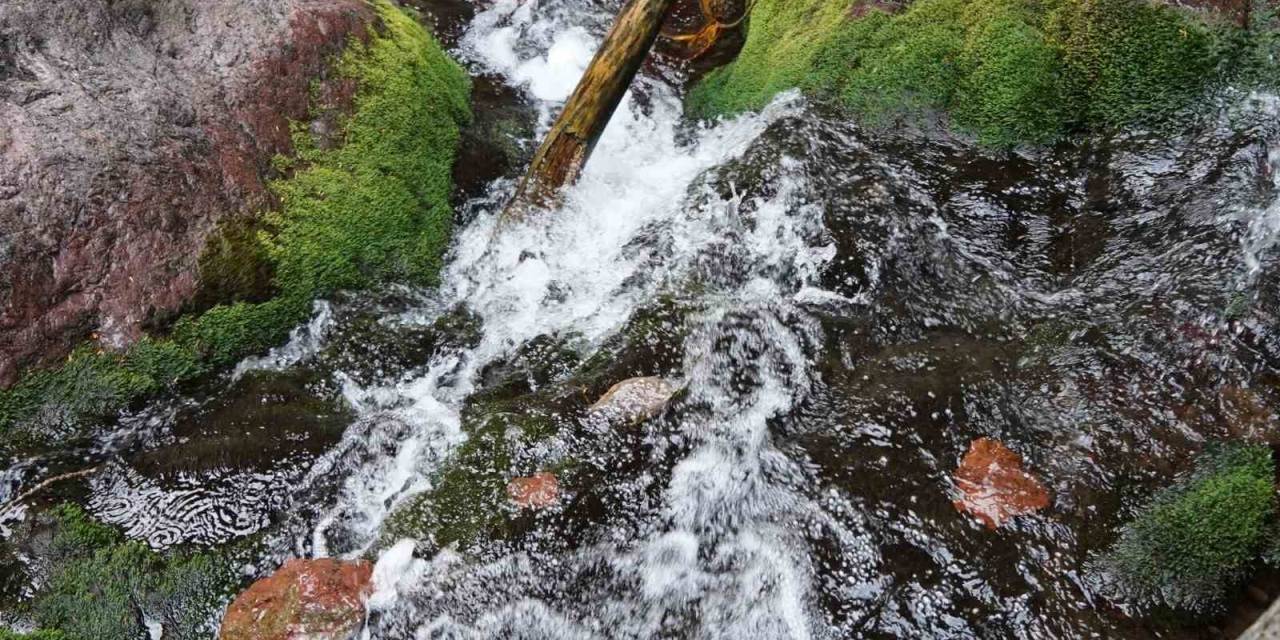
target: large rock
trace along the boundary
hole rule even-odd
[[[6,1],[0,4],[0,388],[12,381],[21,366],[64,356],[74,344],[94,334],[107,346],[120,347],[137,338],[145,324],[172,316],[200,290],[199,256],[220,222],[256,214],[271,203],[265,184],[273,155],[290,151],[289,121],[306,119],[312,82],[324,78],[329,59],[376,18],[371,5],[361,0],[77,0],[73,2]]]
[[[232,603],[224,616],[219,634],[219,640],[348,640],[356,635],[363,626],[366,601],[371,592],[372,565],[366,561],[346,562],[333,559],[293,559],[274,574],[253,584]]]

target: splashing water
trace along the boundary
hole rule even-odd
[[[698,603],[701,637],[812,637],[808,562],[787,523],[817,519],[818,511],[791,488],[803,472],[770,445],[767,422],[801,402],[809,386],[809,362],[822,330],[791,302],[801,293],[815,295],[819,268],[833,253],[824,240],[820,209],[804,202],[799,178],[781,181],[781,190],[755,202],[751,227],[744,225],[737,207],[755,194],[736,194],[727,201],[694,182],[703,172],[738,157],[773,121],[800,108],[792,95],[762,112],[699,131],[694,144],[677,143],[682,104],[668,87],[642,80],[644,108],[630,95],[611,122],[579,184],[568,192],[564,209],[517,226],[496,228],[497,211],[484,211],[461,233],[439,294],[420,315],[402,320],[425,323],[461,302],[484,321],[479,345],[432,362],[426,374],[388,387],[365,388],[349,381],[343,394],[364,415],[330,460],[347,465],[353,449],[385,451],[348,473],[336,507],[320,521],[313,538],[316,553],[360,554],[377,541],[383,520],[394,506],[429,488],[431,472],[462,439],[459,410],[483,367],[537,336],[574,334],[588,349],[619,330],[637,308],[720,263],[748,265],[747,272],[720,279],[699,294],[704,311],[691,321],[684,374],[690,401],[706,408],[678,428],[692,448],[675,466],[650,531],[621,545],[611,544],[559,558],[526,556],[525,562],[610,563],[618,585],[633,579],[643,585],[632,597],[597,604],[605,609],[594,623],[526,596],[465,623],[425,605],[413,614],[415,597],[449,574],[447,552],[432,561],[409,561],[403,543],[382,554],[374,603],[388,625],[417,625],[426,633],[493,635],[501,627],[530,625],[522,634],[532,637],[652,637],[661,633],[663,612]],[[609,14],[572,15],[512,1],[499,3],[478,15],[466,39],[466,57],[525,88],[547,114],[567,95],[595,46],[585,27],[604,23]],[[471,573],[482,575],[517,560],[507,558]],[[754,372],[747,383],[729,373],[748,367]],[[322,463],[315,473],[328,474],[334,469]]]
[[[1244,247],[1244,259],[1248,278],[1252,279],[1259,275],[1264,268],[1265,258],[1264,254],[1280,243],[1280,197],[1276,197],[1269,205],[1245,214],[1248,227],[1243,239]],[[1280,194],[1280,146],[1269,150],[1267,165],[1273,187]]]

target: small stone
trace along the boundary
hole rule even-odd
[[[641,377],[625,380],[616,384],[588,409],[592,415],[602,416],[608,419],[631,422],[639,422],[659,415],[677,391],[675,386],[660,377]]]
[[[996,440],[984,437],[974,441],[953,475],[956,484],[962,495],[954,504],[957,509],[975,516],[990,528],[995,529],[1012,517],[1035,512],[1048,506],[1050,499],[1048,491],[1037,478],[1023,470],[1021,457]]]
[[[365,616],[365,602],[371,591],[372,564],[366,561],[347,561],[326,558],[290,560],[274,574],[256,582],[234,600],[224,616],[218,636],[219,640],[352,640],[363,626]]]
[[[539,509],[554,505],[559,501],[559,488],[557,476],[549,472],[541,472],[529,477],[518,478],[511,480],[507,487],[507,492],[513,504],[522,509]]]

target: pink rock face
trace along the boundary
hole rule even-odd
[[[513,479],[507,486],[508,495],[514,505],[522,509],[539,509],[555,505],[559,500],[559,489],[558,480],[554,474],[547,472],[542,472],[530,477]]]
[[[1050,504],[1049,492],[1037,478],[1023,470],[1021,457],[996,440],[984,437],[974,441],[953,476],[961,497],[953,502],[957,509],[975,516],[990,528],[995,529],[1011,518],[1043,509]]]
[[[324,77],[333,57],[377,20],[373,9],[364,0],[248,0],[229,2],[186,0],[158,3],[122,3],[106,0],[53,3],[0,2],[0,68],[0,389],[12,382],[23,367],[58,361],[93,332],[105,348],[121,348],[140,337],[143,326],[179,312],[204,287],[197,259],[223,222],[252,217],[271,207],[272,198],[266,186],[272,156],[291,152],[289,121],[308,118],[312,82]]]
[[[365,618],[365,602],[371,590],[372,564],[366,561],[349,562],[332,559],[295,559],[288,562],[274,574],[255,583],[235,599],[224,616],[219,634],[219,640],[350,640],[360,631]]]

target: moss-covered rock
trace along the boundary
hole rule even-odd
[[[43,561],[48,563],[46,580],[29,604],[30,615],[42,630],[37,638],[63,638],[70,640],[130,639],[148,637],[143,620],[152,620],[164,626],[166,638],[196,639],[209,637],[216,613],[234,592],[239,579],[229,559],[213,553],[157,553],[138,541],[127,541],[113,528],[97,523],[76,506],[64,505],[52,509],[52,541]]]
[[[517,453],[527,451],[530,446],[559,432],[557,417],[531,397],[473,402],[463,412],[463,426],[468,438],[452,456],[434,480],[432,489],[412,499],[393,513],[385,526],[385,538],[390,541],[405,537],[428,540],[441,547],[453,544],[465,547],[485,539],[499,539],[508,536],[514,510],[508,502],[506,487],[512,478],[539,470],[519,463]]]
[[[168,337],[142,341],[122,355],[87,347],[76,351],[61,368],[31,372],[11,388],[0,392],[0,430],[41,416],[41,427],[110,415],[132,401],[217,369],[282,342],[292,328],[306,319],[314,298],[393,279],[428,284],[435,280],[451,232],[451,172],[461,125],[469,120],[469,78],[420,25],[387,0],[376,0],[381,25],[364,40],[354,38],[335,65],[338,75],[353,80],[357,87],[351,112],[341,118],[335,145],[299,125],[293,133],[297,156],[276,162],[287,174],[271,184],[280,208],[265,214],[257,232],[229,232],[211,246],[201,269],[229,282],[224,289],[234,300],[179,320]],[[273,299],[255,302],[249,292],[263,272],[272,274]],[[263,259],[267,264],[232,265]]]
[[[27,633],[21,633],[0,629],[0,640],[67,640],[67,636],[58,631],[42,630],[38,630]]]
[[[859,117],[875,122],[945,112],[954,127],[992,146],[1049,143],[1074,130],[1157,122],[1184,109],[1211,86],[1234,78],[1262,82],[1265,75],[1246,71],[1275,64],[1269,56],[1256,54],[1275,34],[1261,19],[1250,32],[1226,24],[1210,25],[1178,9],[1137,0],[918,0],[902,13],[850,12],[851,0],[760,0],[752,10],[748,39],[737,61],[709,75],[688,96],[690,111],[699,116],[729,115],[763,106],[783,89],[799,88],[837,102]]]
[[[1102,560],[1104,567],[1114,574],[1124,592],[1141,600],[1185,611],[1202,611],[1218,605],[1227,591],[1241,580],[1262,551],[1275,510],[1274,465],[1269,448],[1257,446],[1225,446],[1205,452],[1191,475],[1160,493],[1122,532],[1120,538]]]

